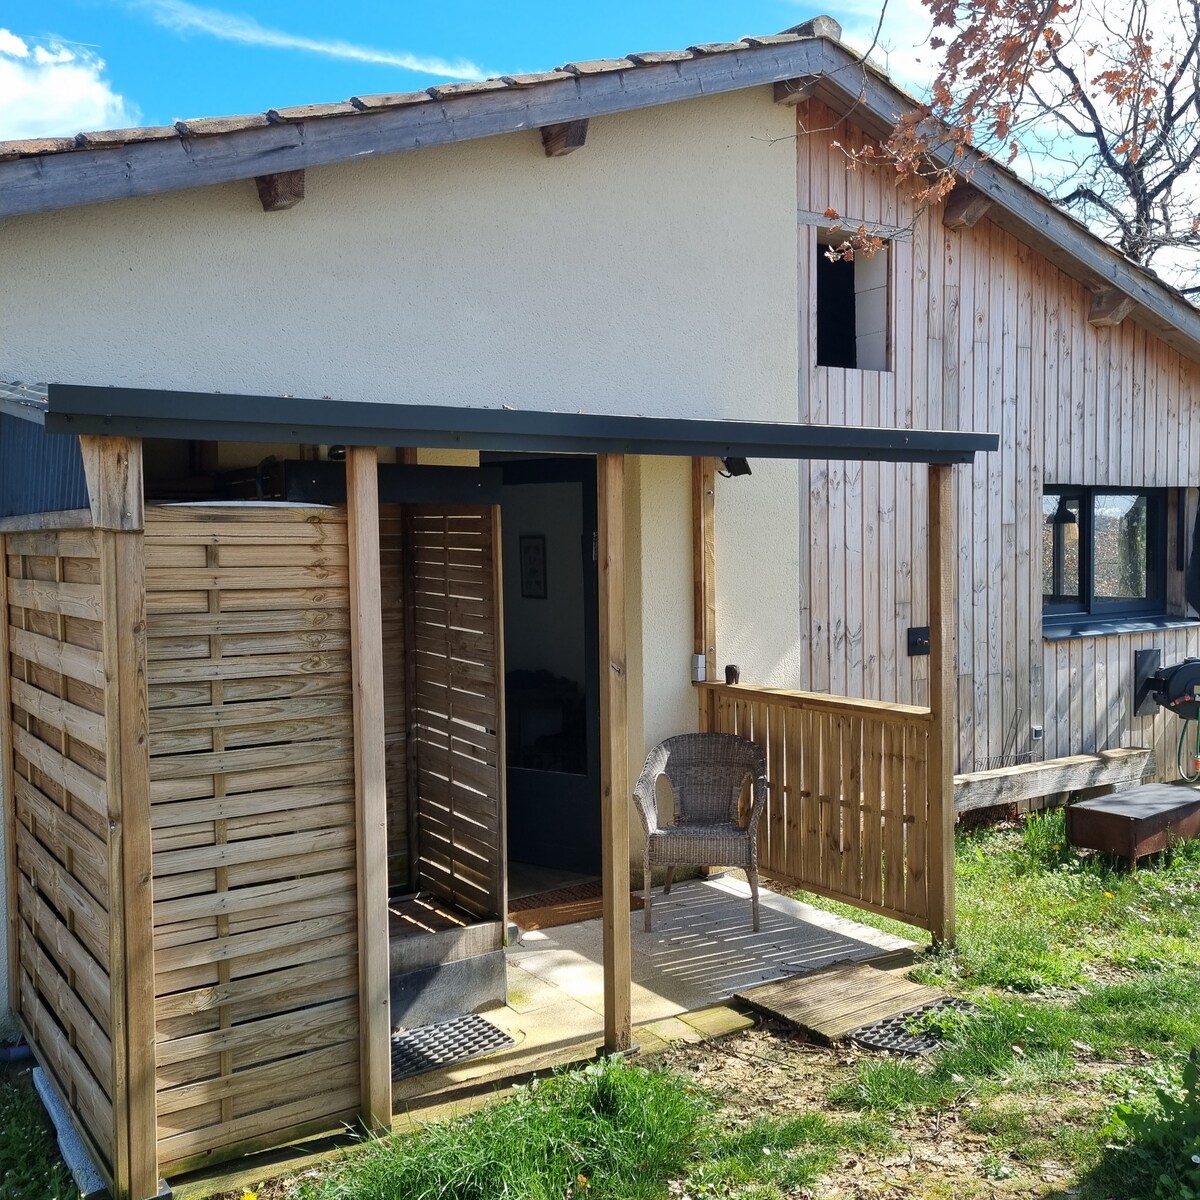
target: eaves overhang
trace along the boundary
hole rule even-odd
[[[50,432],[166,439],[387,446],[539,453],[616,454],[969,464],[977,454],[997,450],[999,437],[994,433],[577,413],[374,402],[50,384],[46,427]]]

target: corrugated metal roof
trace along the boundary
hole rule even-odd
[[[43,422],[47,406],[48,388],[46,384],[27,385],[22,383],[0,383],[0,413],[39,423]]]
[[[79,437],[49,432],[43,427],[45,391],[41,391],[41,406],[37,403],[35,390],[11,385],[0,385],[0,518],[37,513],[87,508],[88,500]],[[31,404],[22,397],[32,391],[35,398]],[[24,406],[26,411],[14,412],[17,406]]]

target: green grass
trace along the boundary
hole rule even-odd
[[[927,955],[913,976],[922,982],[964,990],[987,988],[1046,994],[1087,989],[1098,983],[1155,974],[1200,976],[1200,841],[1186,842],[1130,871],[1108,857],[1076,851],[1066,840],[1063,808],[1028,817],[1016,826],[960,832],[956,842],[957,900],[957,947],[954,955]],[[928,935],[900,923],[818,897],[801,894],[808,903],[913,940],[927,943]]]
[[[1191,1125],[1180,1130],[1169,1097],[1182,1094],[1186,1056],[1200,1047],[1200,844],[1182,845],[1131,873],[1098,856],[1078,853],[1065,842],[1063,812],[1054,811],[1006,828],[969,832],[957,838],[959,942],[954,952],[921,955],[913,976],[974,1000],[974,1007],[926,1021],[943,1045],[924,1061],[869,1056],[835,1074],[825,1108],[734,1125],[717,1098],[681,1076],[610,1060],[540,1081],[470,1117],[371,1143],[321,1180],[297,1182],[296,1200],[560,1200],[587,1196],[647,1200],[671,1196],[776,1200],[806,1193],[846,1155],[880,1158],[893,1144],[887,1121],[928,1126],[942,1114],[985,1142],[975,1150],[977,1179],[1002,1182],[1047,1162],[1071,1164],[1081,1200],[1150,1194],[1145,1167],[1161,1158],[1161,1147],[1190,1146]],[[812,903],[911,937],[911,928],[807,896]]]
[[[412,1136],[381,1139],[320,1185],[314,1194],[324,1200],[494,1200],[518,1196],[525,1200],[559,1200],[572,1195],[621,1196],[636,1200],[663,1195],[666,1180],[678,1174],[688,1162],[713,1106],[708,1096],[676,1076],[654,1073],[612,1058],[576,1071],[564,1071],[520,1089],[515,1095],[463,1119],[429,1126]]]
[[[53,1133],[39,1100],[27,1082],[0,1078],[0,1200],[77,1200],[78,1194],[70,1175],[58,1154]]]
[[[513,1096],[460,1120],[427,1126],[415,1135],[378,1139],[322,1180],[301,1184],[293,1195],[308,1200],[555,1200],[579,1197],[657,1200],[668,1195],[670,1183],[692,1197],[738,1196],[744,1200],[781,1200],[831,1168],[842,1151],[884,1149],[892,1143],[886,1127],[872,1118],[841,1119],[813,1112],[783,1119],[759,1119],[734,1130],[721,1123],[717,1099],[682,1076],[607,1058],[578,1070],[564,1071],[516,1090]]]
[[[1123,1149],[1112,1150],[1113,1116],[1125,1102],[1155,1104],[1154,1078],[1178,1079],[1189,1052],[1200,1048],[1200,843],[1179,845],[1133,872],[1102,856],[1078,852],[1065,841],[1065,812],[1056,809],[1011,827],[962,833],[957,840],[958,943],[953,953],[928,952],[918,960],[913,977],[975,1000],[976,1008],[940,1017],[931,1023],[944,1044],[925,1061],[866,1058],[830,1089],[830,1102],[863,1113],[913,1115],[970,1103],[968,1127],[987,1135],[995,1163],[1051,1157],[1077,1165],[1083,1196],[1129,1193],[1129,1172],[1146,1157],[1139,1149],[1144,1132],[1129,1136]],[[1074,1092],[1093,1098],[1091,1108],[1070,1105]],[[1096,1062],[1113,1064],[1107,1071],[1097,1071]],[[1049,1097],[1059,1106],[1042,1112]],[[1150,1120],[1137,1130],[1159,1128]],[[1069,1107],[1076,1120],[1061,1119]]]
[[[751,1200],[773,1200],[782,1195],[791,1196],[810,1185],[834,1167],[840,1155],[848,1151],[881,1153],[894,1144],[889,1130],[881,1122],[865,1119],[839,1121],[816,1111],[785,1119],[757,1119],[743,1129],[730,1131],[715,1129],[698,1142],[695,1158],[683,1181],[682,1194],[691,1197],[736,1195]]]

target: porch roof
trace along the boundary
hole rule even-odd
[[[997,450],[998,434],[957,431],[654,417],[373,402],[131,388],[49,384],[44,418],[47,431],[76,434],[253,442],[282,442],[555,453],[602,453],[704,457],[867,460],[955,464],[971,463],[976,453]]]

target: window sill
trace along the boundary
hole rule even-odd
[[[1114,636],[1159,631],[1200,627],[1200,619],[1168,615],[1159,616],[1099,618],[1082,616],[1074,620],[1043,623],[1043,641],[1053,641]]]

